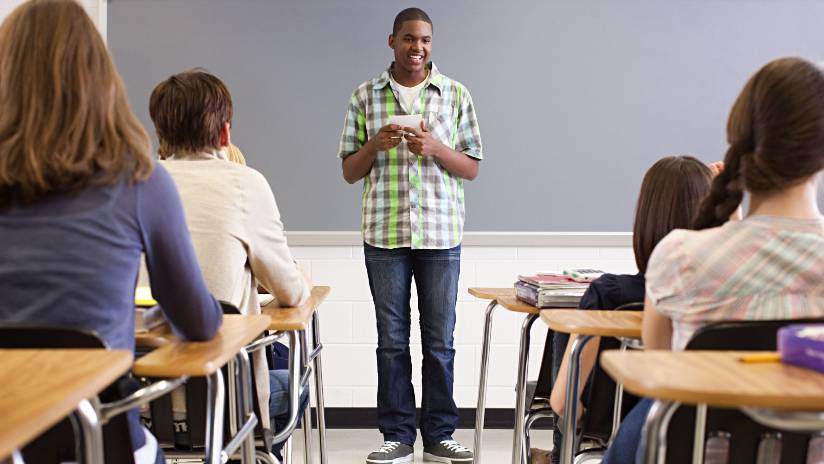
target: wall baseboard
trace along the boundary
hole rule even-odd
[[[476,232],[468,231],[463,233],[462,246],[500,247],[632,247],[632,232]],[[356,231],[287,231],[286,234],[289,244],[293,246],[362,246],[363,240],[361,233]]]
[[[377,415],[376,408],[345,408],[325,407],[326,426],[330,429],[377,429]],[[514,410],[510,408],[486,408],[485,429],[514,429]],[[474,408],[460,408],[458,429],[474,429],[476,416]],[[548,422],[544,420],[538,420],[533,429],[548,429]],[[421,409],[417,409],[418,417]]]

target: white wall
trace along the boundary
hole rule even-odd
[[[106,0],[76,0],[82,5],[83,5],[89,15],[98,27],[105,40],[106,34]],[[0,0],[0,20],[6,17],[12,10],[25,1],[26,0]]]
[[[323,358],[326,405],[332,407],[374,407],[376,403],[377,374],[375,357],[376,339],[375,315],[370,295],[361,246],[292,246],[293,253],[301,266],[310,273],[315,284],[330,285],[332,290],[329,300],[321,306],[321,334],[324,345]],[[472,408],[476,403],[484,313],[487,302],[476,299],[467,293],[467,288],[473,286],[502,287],[511,286],[518,274],[575,267],[599,268],[610,272],[623,273],[637,273],[631,247],[494,247],[464,246],[457,308],[455,378],[455,396],[459,407]],[[491,408],[513,407],[519,332],[523,317],[498,308],[494,318],[487,404]],[[421,368],[420,336],[416,303],[413,298],[412,331],[413,383],[420,403]],[[533,326],[532,337],[530,378],[535,378],[547,328],[539,319]]]

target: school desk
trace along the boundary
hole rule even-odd
[[[130,369],[132,362],[132,354],[123,350],[87,349],[0,349],[0,383],[3,387],[3,393],[0,397],[0,460],[10,455],[68,415],[73,415],[81,426],[82,440],[78,439],[78,449],[82,449],[86,463],[104,463],[101,425],[98,411],[91,400],[101,391]]]
[[[477,396],[476,419],[474,437],[474,463],[481,464],[482,443],[485,415],[485,405],[488,373],[489,355],[491,340],[491,332],[493,312],[498,305],[498,298],[509,296],[514,297],[515,293],[514,288],[496,288],[475,287],[467,289],[469,294],[483,300],[491,300],[486,308],[482,346],[482,351],[478,397]]]
[[[243,462],[254,463],[254,443],[253,430],[258,421],[251,411],[251,368],[245,347],[266,331],[270,324],[269,315],[224,315],[223,323],[216,336],[210,340],[201,342],[180,341],[174,335],[167,324],[136,336],[138,347],[158,347],[146,355],[136,360],[133,371],[136,376],[167,378],[190,377],[207,377],[207,390],[206,459],[208,463],[221,463],[240,448]],[[225,406],[223,379],[221,367],[233,359],[237,360],[237,364],[241,370],[241,385],[237,387],[234,381],[229,382],[230,394],[238,398],[238,414],[243,416],[241,429],[223,449],[223,417]]]
[[[594,310],[569,310],[551,309],[541,311],[541,318],[551,330],[562,333],[567,333],[574,336],[570,353],[565,400],[566,410],[561,429],[563,434],[561,450],[561,463],[572,464],[577,445],[575,441],[577,422],[578,393],[580,388],[580,360],[583,349],[592,338],[600,336],[622,338],[641,339],[642,311]],[[622,392],[620,388],[616,395],[616,407],[618,411],[614,416],[613,429],[617,429],[617,421],[620,416],[620,397]]]
[[[664,462],[666,452],[666,431],[670,417],[681,403],[740,409],[755,421],[769,427],[791,431],[810,432],[824,429],[824,374],[809,370],[779,363],[743,363],[741,357],[753,352],[714,351],[657,351],[631,352],[607,351],[601,355],[601,366],[617,381],[624,383],[626,389],[634,394],[657,399],[645,422],[647,445],[644,454],[646,463]]]
[[[307,376],[311,370],[314,374],[316,408],[321,464],[328,464],[326,447],[324,399],[321,354],[323,346],[320,340],[320,325],[318,308],[327,298],[331,290],[329,286],[316,286],[312,288],[310,298],[302,305],[295,307],[277,307],[275,301],[262,308],[262,313],[272,318],[268,330],[276,332],[260,343],[266,343],[285,334],[289,337],[290,355],[296,352],[296,338],[299,338],[300,354],[300,362]],[[297,410],[290,407],[290,419],[284,429],[278,432],[276,439],[289,437],[297,424]],[[312,463],[312,426],[304,426],[305,454],[306,463]],[[290,369],[290,393],[299,395],[299,386],[304,384],[303,379],[298,378],[296,371]],[[311,407],[304,410],[304,424],[311,424]],[[308,333],[311,324],[312,341],[310,345]]]

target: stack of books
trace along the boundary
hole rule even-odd
[[[156,327],[163,325],[166,321],[160,306],[154,306],[149,308],[143,307],[136,307],[135,324],[135,331],[138,333],[145,333]]]
[[[576,308],[589,285],[587,282],[578,282],[567,276],[559,274],[540,274],[535,276],[519,276],[519,280],[514,284],[516,295],[518,299],[538,308]]]

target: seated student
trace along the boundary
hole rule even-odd
[[[222,321],[221,307],[206,288],[194,254],[177,190],[166,170],[152,161],[148,136],[131,110],[120,77],[94,24],[76,2],[63,0],[33,0],[18,7],[0,26],[0,235],[0,323],[29,323],[94,330],[111,349],[134,350],[134,295],[141,254],[145,253],[154,295],[162,305],[165,315],[179,335],[195,341],[213,338]],[[138,464],[164,462],[155,439],[140,426],[137,411],[129,411],[128,416],[135,459]]]
[[[593,281],[581,300],[579,309],[614,309],[627,304],[644,302],[644,277],[649,257],[658,242],[674,228],[687,228],[701,201],[709,191],[712,175],[711,168],[692,156],[670,156],[657,161],[646,173],[642,182],[636,208],[633,232],[633,249],[639,273],[632,275],[605,274]],[[564,414],[568,355],[568,334],[550,332],[551,339],[547,340],[539,382],[550,382],[548,373],[551,365],[552,378],[557,379],[552,386],[551,407],[559,416]],[[582,353],[581,378],[586,380],[595,365],[599,342],[598,337],[590,342]],[[556,427],[553,434],[552,462],[558,462],[559,458],[561,438],[560,430]],[[533,462],[541,462],[541,450],[533,454]],[[583,410],[583,405],[579,405],[579,413]]]
[[[817,206],[817,192],[824,163],[824,74],[816,65],[797,58],[783,58],[768,63],[749,80],[734,104],[727,125],[728,148],[724,170],[714,179],[710,194],[704,201],[695,220],[695,231],[676,230],[663,239],[651,256],[647,276],[642,342],[649,349],[682,350],[696,330],[709,323],[726,320],[789,319],[824,316],[824,220]],[[605,463],[626,463],[635,459],[642,425],[652,401],[643,399],[630,413],[622,424],[615,442],[606,455]],[[741,202],[745,191],[751,194],[748,215],[741,222],[728,222],[727,218]]]
[[[226,150],[230,145],[230,132],[233,107],[230,93],[222,81],[208,72],[193,70],[174,75],[157,85],[152,93],[149,108],[157,133],[162,164],[168,169],[180,192],[196,253],[208,287],[217,298],[237,306],[243,314],[261,314],[257,293],[258,283],[270,292],[281,306],[294,306],[304,303],[310,294],[309,282],[296,265],[289,250],[273,193],[264,176],[252,168],[227,160]],[[262,352],[257,352],[253,359],[259,405],[270,405],[272,416],[280,415],[286,406],[286,370],[269,372]],[[270,428],[269,417],[260,417],[263,427]]]

